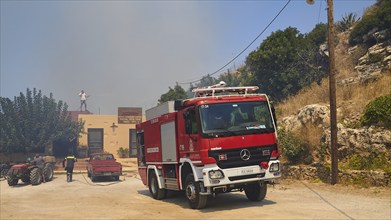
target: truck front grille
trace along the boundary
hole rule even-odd
[[[269,162],[271,155],[272,151],[276,149],[276,145],[267,145],[265,146],[258,146],[242,148],[237,148],[224,150],[220,150],[208,151],[208,155],[216,160],[218,166],[223,169],[229,168],[233,168],[247,166],[258,165],[262,162]],[[247,154],[244,157],[243,154]],[[242,152],[242,157],[241,155]]]

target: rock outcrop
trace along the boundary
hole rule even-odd
[[[358,75],[344,79],[338,82],[338,84],[343,85],[348,85],[358,83],[362,83],[366,84],[379,79],[383,73],[391,70],[391,41],[387,35],[387,31],[382,31],[371,33],[371,37],[376,40],[376,44],[368,48],[367,53],[358,60],[358,64],[354,68]],[[359,46],[355,46],[348,49],[348,54],[353,54],[357,50]]]
[[[330,117],[330,113],[329,108],[327,105],[315,104],[311,104],[313,105],[308,105],[299,110],[296,114],[286,117],[282,119],[282,125],[285,129],[290,130],[295,130],[299,129],[308,123],[311,123],[318,126],[325,126],[329,125]]]
[[[357,129],[345,128],[342,124],[338,124],[338,147],[339,157],[343,159],[352,155],[357,154],[363,156],[367,156],[371,154],[379,155],[382,154],[388,156],[388,158],[391,158],[391,131],[386,129],[371,127],[364,127]],[[322,140],[328,145],[330,144],[330,132],[327,128],[324,132]]]

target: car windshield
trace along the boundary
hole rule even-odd
[[[233,103],[204,104],[200,106],[200,113],[202,130],[203,134],[210,137],[229,136],[260,133],[267,133],[274,132],[274,127],[268,104],[265,102],[237,102]]]

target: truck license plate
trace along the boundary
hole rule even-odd
[[[112,174],[109,172],[104,172],[105,177],[106,176],[110,176]]]
[[[251,169],[242,169],[240,173],[240,174],[245,175],[254,173],[254,171],[251,167]]]

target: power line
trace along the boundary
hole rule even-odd
[[[240,56],[256,41],[269,27],[277,18],[283,11],[288,5],[292,0],[288,0],[287,2],[277,14],[269,23],[254,40],[237,55],[233,58],[226,64],[214,72],[210,74],[205,75],[207,76],[211,76],[216,74],[226,67],[230,64]],[[183,82],[178,84],[189,84],[201,81],[202,77],[201,79],[188,82]]]
[[[317,23],[319,24],[321,12],[322,4],[323,0],[321,0],[320,3],[320,5],[318,15],[318,22]]]

